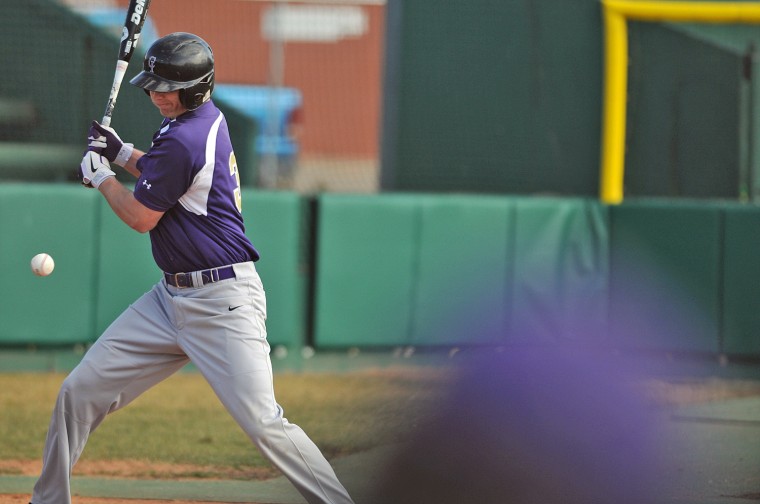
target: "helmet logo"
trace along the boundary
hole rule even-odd
[[[156,58],[155,56],[151,56],[148,61],[149,70],[151,73],[155,73],[155,68]]]

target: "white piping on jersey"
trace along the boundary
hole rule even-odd
[[[179,199],[179,203],[187,210],[198,215],[207,216],[207,202],[213,179],[216,151],[216,146],[219,126],[224,116],[220,111],[219,117],[215,121],[210,129],[206,140],[205,159],[205,164],[199,171],[194,178],[192,183],[184,195]]]

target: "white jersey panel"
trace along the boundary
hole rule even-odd
[[[223,118],[223,114],[221,112],[213,124],[208,134],[206,141],[206,162],[202,169],[195,176],[193,182],[188,190],[178,201],[186,210],[196,214],[206,216],[208,199],[209,194],[213,180],[215,161],[217,137],[220,124]]]

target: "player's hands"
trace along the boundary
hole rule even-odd
[[[102,125],[96,121],[93,121],[88,134],[88,144],[89,150],[95,151],[111,161],[123,167],[129,160],[133,151],[133,144],[123,142],[115,130],[110,127]]]
[[[84,156],[80,165],[78,176],[82,184],[88,187],[98,188],[103,181],[111,177],[115,177],[115,173],[111,170],[107,159],[96,152],[92,151],[87,151]]]

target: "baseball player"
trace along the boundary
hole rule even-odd
[[[309,503],[349,504],[353,501],[318,448],[299,427],[288,422],[276,401],[265,326],[266,310],[265,294],[254,264],[260,256],[243,231],[239,173],[224,116],[210,98],[214,87],[214,62],[211,47],[197,35],[175,32],[156,41],[146,53],[142,70],[130,83],[143,89],[164,118],[147,153],[121,140],[115,131],[94,121],[89,133],[89,146],[80,166],[81,183],[98,189],[113,210],[125,223],[139,232],[149,232],[154,259],[164,274],[160,281],[124,311],[103,333],[61,385],[46,438],[42,471],[32,493],[32,504],[70,504],[70,472],[82,453],[89,435],[110,413],[126,406],[142,393],[192,361],[217,394],[221,402],[261,452],[292,482]],[[133,192],[117,181],[108,161],[123,167],[137,178]]]

